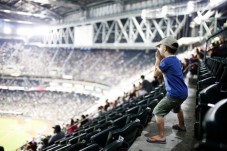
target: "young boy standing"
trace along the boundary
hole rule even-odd
[[[147,141],[151,143],[160,143],[164,144],[166,143],[166,139],[164,133],[164,116],[168,114],[172,109],[174,113],[177,113],[178,121],[179,119],[179,124],[173,125],[172,129],[176,129],[182,131],[186,131],[186,129],[184,123],[184,117],[183,112],[181,108],[181,105],[188,95],[188,89],[184,81],[184,77],[181,68],[181,63],[179,59],[174,55],[176,52],[178,48],[178,44],[176,39],[171,36],[169,36],[160,41],[161,42],[157,45],[158,49],[156,53],[156,59],[154,75],[156,77],[161,75],[162,73],[164,76],[165,88],[167,92],[165,97],[157,104],[153,111],[153,113],[155,116],[156,121],[158,128],[158,135],[154,136],[148,137]]]

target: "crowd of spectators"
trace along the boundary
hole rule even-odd
[[[146,51],[124,50],[86,50],[63,48],[40,48],[36,46],[25,46],[22,42],[16,41],[0,41],[0,58],[2,66],[10,66],[16,69],[12,70],[12,72],[15,72],[15,70],[21,74],[25,75],[50,77],[51,76],[62,78],[64,74],[72,76],[74,80],[90,81],[110,85],[108,86],[113,86],[117,84],[130,77],[132,74],[142,72],[152,67],[154,60],[150,59],[154,57],[154,51]]]
[[[43,119],[55,122],[61,123],[73,117],[78,116],[88,109],[89,108],[94,105],[94,103],[98,98],[89,95],[72,93],[54,92],[42,91],[44,92],[36,92],[16,91],[4,90],[0,90],[0,101],[1,111],[0,113],[4,113],[6,110],[8,114],[13,113],[20,113],[22,116],[29,117],[36,119]]]

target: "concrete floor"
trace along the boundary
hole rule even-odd
[[[193,136],[194,134],[195,113],[195,98],[196,90],[195,83],[193,84],[188,84],[188,89],[189,95],[186,101],[183,103],[182,108],[184,112],[185,120],[185,121],[187,132],[181,132],[172,129],[172,125],[177,124],[178,122],[176,114],[172,112],[169,113],[165,118],[165,132],[167,143],[165,144],[158,144],[148,143],[146,140],[148,136],[152,136],[157,134],[157,127],[155,122],[153,118],[152,120],[144,130],[141,136],[136,139],[136,140],[130,148],[129,151],[189,151],[193,150],[193,147],[196,142],[196,141]],[[188,83],[188,77],[185,82]]]

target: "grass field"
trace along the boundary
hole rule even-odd
[[[0,146],[3,146],[5,150],[6,151],[14,151],[27,141],[31,139],[39,133],[42,134],[51,134],[53,130],[50,128],[54,125],[49,122],[38,120],[34,120],[26,118],[12,118],[0,117]]]

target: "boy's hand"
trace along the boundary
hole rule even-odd
[[[157,49],[156,53],[155,57],[156,55],[156,60],[158,60],[160,61],[164,58],[161,56],[159,49],[158,51]]]

